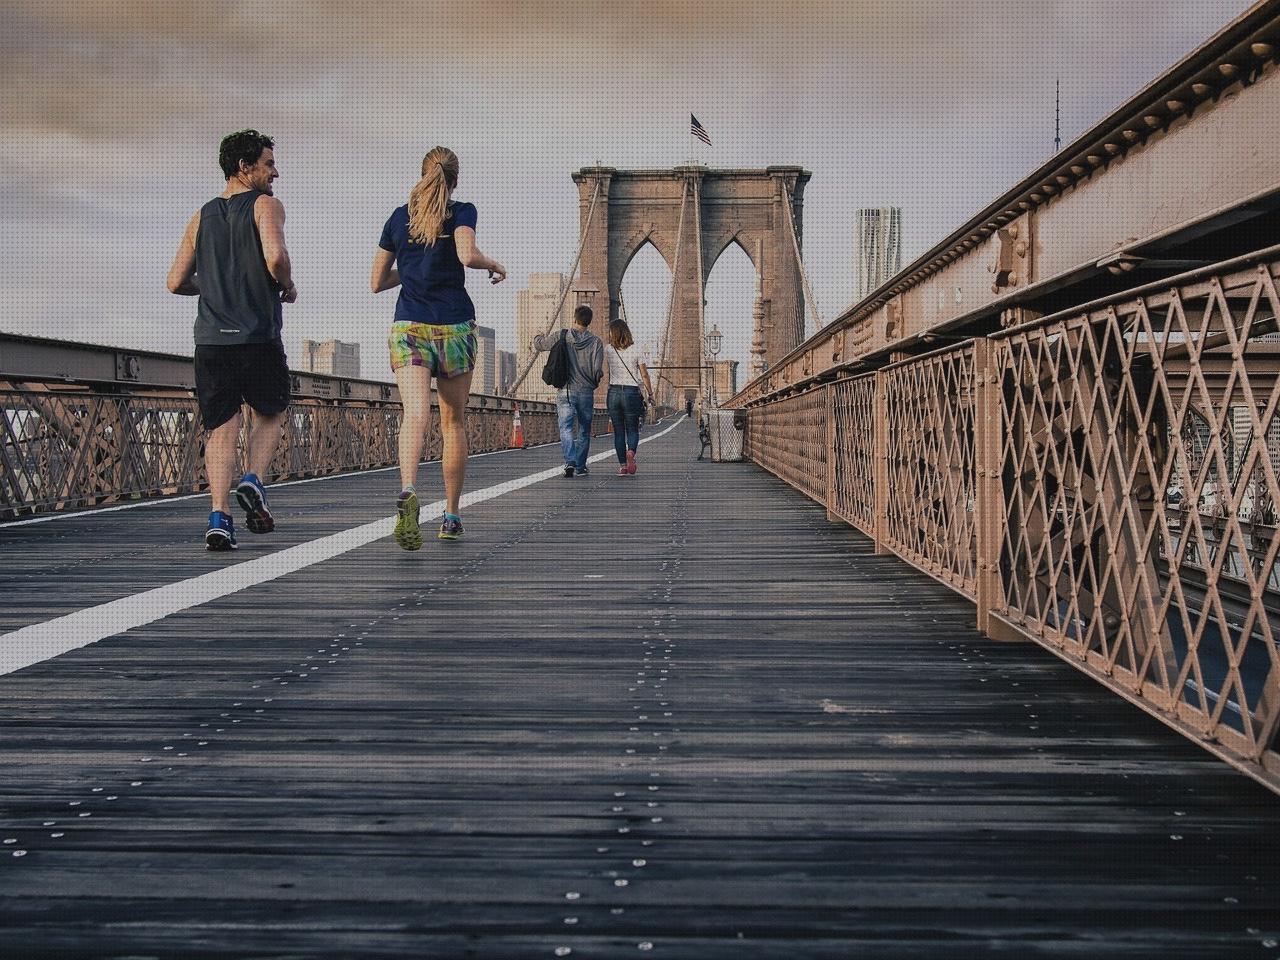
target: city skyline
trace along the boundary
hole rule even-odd
[[[365,12],[326,2],[208,10],[195,4],[106,2],[90,8],[59,0],[33,8],[4,2],[1,70],[12,106],[0,124],[0,169],[7,201],[0,213],[2,330],[189,354],[194,303],[166,294],[162,281],[183,225],[195,207],[222,188],[213,158],[220,135],[253,125],[274,136],[301,299],[286,311],[286,345],[334,338],[361,344],[366,377],[388,377],[384,341],[395,294],[369,295],[367,272],[382,221],[407,195],[423,152],[438,141],[454,147],[463,161],[458,196],[478,204],[480,246],[511,269],[509,283],[489,288],[481,274],[468,278],[480,322],[495,329],[498,348],[515,350],[515,294],[534,272],[567,272],[577,241],[578,202],[569,174],[582,166],[663,167],[693,159],[714,168],[796,163],[813,172],[804,210],[805,258],[823,322],[854,301],[851,222],[858,207],[884,204],[905,209],[904,263],[1052,153],[1054,77],[1062,76],[1065,143],[1230,20],[1248,4],[1171,2],[1130,11],[1103,4],[792,4],[782,18],[771,3],[709,3],[695,11],[666,2],[639,11],[594,4],[507,4],[492,17],[464,11],[433,19],[417,6],[393,2]],[[751,274],[733,249],[708,278],[706,319],[725,333],[724,357],[749,368]],[[650,331],[664,319],[669,273],[653,251],[644,250],[624,279],[624,295],[637,329]],[[708,129],[713,147],[689,144],[689,111]]]

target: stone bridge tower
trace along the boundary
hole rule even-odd
[[[597,318],[618,317],[622,279],[633,257],[646,242],[653,245],[672,271],[674,284],[666,362],[666,380],[672,385],[677,405],[701,393],[702,339],[706,281],[720,255],[732,243],[738,243],[753,263],[757,276],[757,295],[754,322],[753,368],[760,364],[771,365],[805,339],[805,317],[801,273],[795,252],[802,239],[803,189],[812,174],[796,166],[724,170],[685,166],[672,169],[622,170],[606,167],[586,167],[573,174],[580,200],[580,230],[586,231],[580,267],[573,284],[577,303],[588,303]],[[786,220],[790,210],[794,218],[795,244]]]

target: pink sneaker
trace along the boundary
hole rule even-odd
[[[626,465],[619,467],[618,474],[620,476],[629,476],[629,471]]]
[[[627,461],[625,471],[629,474],[635,474],[637,469],[635,454],[633,450],[628,450],[626,454]]]

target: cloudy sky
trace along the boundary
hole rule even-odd
[[[29,0],[0,3],[0,65],[5,107],[0,116],[0,330],[189,353],[195,302],[166,294],[163,280],[186,219],[222,186],[215,153],[221,134],[250,125],[274,136],[300,301],[286,310],[286,345],[333,336],[361,343],[366,377],[389,377],[384,341],[395,295],[367,293],[368,265],[386,214],[406,198],[424,151],[440,142],[462,157],[459,196],[479,206],[479,245],[511,270],[508,283],[489,289],[480,273],[469,281],[481,322],[497,328],[499,346],[514,349],[514,296],[531,272],[567,270],[577,243],[577,194],[568,174],[595,161],[621,168],[669,166],[693,157],[715,168],[800,164],[814,173],[806,194],[805,257],[823,320],[849,305],[853,290],[853,211],[861,205],[903,206],[905,263],[1052,154],[1054,78],[1061,77],[1063,140],[1068,142],[1249,6],[1242,0],[1039,0],[818,2],[814,0],[659,2],[338,3],[327,0],[219,3]],[[708,317],[727,332],[725,355],[747,361],[752,272],[733,247],[708,282]],[[646,249],[623,282],[628,309],[644,332],[656,332],[665,309],[668,273],[656,253]],[[687,132],[690,111],[709,129],[714,146],[693,151]]]

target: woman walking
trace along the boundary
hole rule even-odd
[[[647,367],[636,348],[632,332],[624,319],[619,318],[610,322],[607,334],[608,348],[606,352],[610,384],[607,396],[607,405],[612,426],[616,454],[620,465],[619,476],[636,474],[636,452],[639,440],[640,424],[644,410],[641,390],[643,384],[644,394],[653,404],[653,391]]]
[[[418,550],[422,545],[416,479],[430,413],[432,376],[436,378],[443,446],[443,468],[446,505],[438,537],[450,541],[462,537],[463,529],[458,511],[468,455],[465,414],[476,353],[475,310],[464,284],[464,267],[486,270],[494,285],[507,278],[504,266],[480,252],[476,244],[476,206],[451,199],[459,177],[459,160],[451,150],[437,145],[423,158],[420,179],[411,190],[408,203],[395,209],[386,222],[372,266],[371,289],[375,293],[401,286],[389,339],[391,366],[397,379],[403,411],[398,444],[401,491],[396,503],[395,541],[406,550]]]

